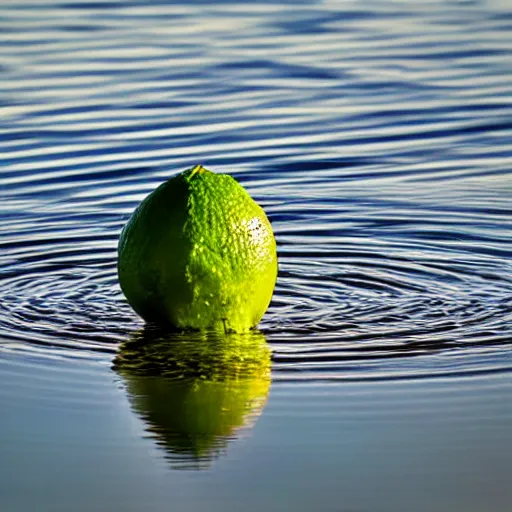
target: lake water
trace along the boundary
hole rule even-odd
[[[3,0],[0,9],[0,511],[150,511],[503,512],[512,510],[512,5],[505,1],[392,2],[185,2]],[[146,328],[123,299],[116,277],[116,244],[121,229],[138,203],[169,176],[197,164],[235,176],[265,209],[276,233],[280,266],[275,295],[257,333],[240,340],[162,333]],[[250,360],[255,364],[232,375],[233,365]],[[186,378],[175,380],[176,367]]]

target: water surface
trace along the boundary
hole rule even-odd
[[[512,426],[512,11],[506,2],[379,2],[219,3],[162,1],[24,2],[6,1],[0,7],[0,214],[0,451],[0,508],[5,512],[32,510],[238,510],[401,511],[506,511],[511,510]],[[116,278],[116,244],[121,229],[138,203],[166,178],[196,164],[233,175],[267,211],[278,241],[280,271],[273,301],[251,342],[258,353],[236,340],[215,341],[149,332],[123,299]],[[196,365],[198,347],[216,346],[205,365]],[[113,363],[121,354],[131,364],[125,373]],[[148,339],[161,347],[147,354],[144,348]],[[189,385],[176,384],[176,367]]]

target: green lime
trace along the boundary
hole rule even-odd
[[[171,178],[146,197],[136,210],[121,233],[118,250],[118,271],[121,288],[134,310],[148,322],[170,325],[180,329],[189,329],[243,332],[257,325],[270,303],[277,275],[276,245],[271,226],[263,210],[236,180],[228,175],[216,174],[199,165]]]

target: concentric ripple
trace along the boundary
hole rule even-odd
[[[139,201],[170,175],[197,163],[234,175],[265,208],[274,227],[279,248],[280,270],[275,297],[260,327],[274,351],[274,379],[391,379],[511,371],[512,326],[512,60],[509,14],[500,2],[477,3],[403,4],[398,17],[394,3],[378,2],[361,11],[350,1],[297,6],[268,3],[177,6],[170,3],[116,2],[113,16],[108,2],[70,2],[62,4],[4,2],[0,8],[0,46],[2,50],[0,157],[0,349],[48,356],[111,359],[118,347],[143,325],[123,299],[116,278],[116,245],[121,228]]]

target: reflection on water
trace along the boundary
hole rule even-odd
[[[122,377],[134,411],[146,422],[148,431],[167,452],[171,465],[180,469],[191,468],[195,469],[208,468],[212,459],[221,454],[229,442],[239,436],[241,427],[249,427],[264,407],[270,387],[270,350],[263,335],[258,332],[243,334],[196,333],[167,334],[149,326],[122,345],[114,361],[114,368]]]

